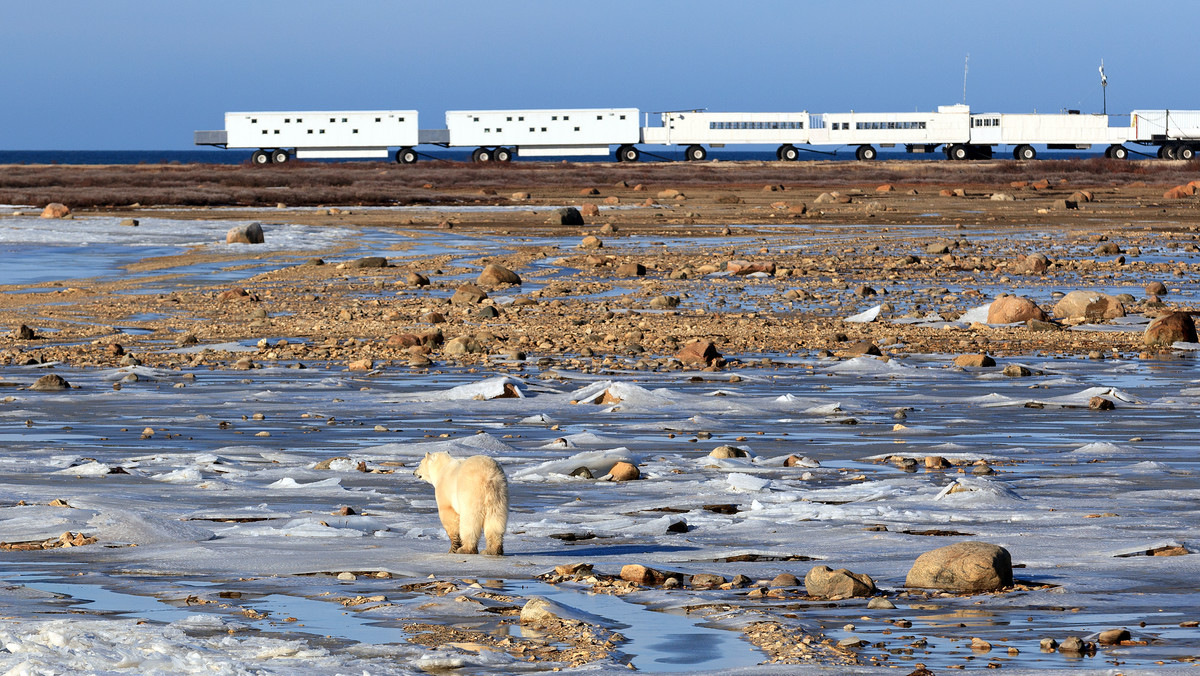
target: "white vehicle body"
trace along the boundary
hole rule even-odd
[[[639,111],[633,108],[614,108],[610,109],[550,109],[447,111],[445,115],[449,147],[512,148],[521,156],[588,155],[603,156],[610,154],[610,145],[633,144],[640,140]]]
[[[811,130],[810,143],[817,145],[860,145],[877,144],[885,146],[896,145],[935,145],[967,142],[970,137],[969,106],[961,105],[939,106],[938,112],[888,113],[830,113],[821,115],[822,124],[820,128]]]
[[[1055,114],[994,114],[971,114],[970,143],[978,145],[1003,145],[1044,144],[1053,147],[1086,148],[1092,145],[1108,145],[1124,143],[1129,140],[1131,131],[1129,126],[1111,127],[1109,115]]]
[[[1138,142],[1185,141],[1200,140],[1200,111],[1178,110],[1134,110],[1131,114],[1132,140]]]
[[[418,113],[414,110],[388,110],[380,111],[233,112],[225,115],[226,148],[294,148],[297,158],[323,158],[342,157],[365,158],[387,158],[389,147],[415,146],[418,142]]]
[[[662,145],[681,144],[769,144],[780,143],[805,144],[809,142],[810,115],[806,112],[757,113],[687,111],[661,113],[662,126],[642,128],[642,143]]]

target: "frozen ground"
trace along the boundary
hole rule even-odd
[[[795,615],[802,625],[836,639],[852,635],[891,646],[926,637],[930,645],[910,658],[930,665],[962,662],[973,635],[1021,652],[980,658],[1028,668],[1144,666],[1196,654],[1200,630],[1177,625],[1196,618],[1195,558],[1135,555],[1168,544],[1192,549],[1197,510],[1194,412],[1200,393],[1191,362],[1025,361],[1042,375],[1012,379],[958,369],[938,358],[883,361],[866,358],[841,362],[800,362],[743,370],[737,383],[726,375],[617,371],[598,376],[514,365],[489,373],[377,374],[270,368],[247,373],[53,369],[80,389],[60,394],[13,390],[0,409],[0,542],[29,542],[81,531],[100,540],[88,546],[0,553],[3,668],[119,668],[171,671],[207,668],[407,673],[428,651],[405,644],[401,623],[444,611],[416,609],[427,597],[397,591],[428,576],[521,583],[562,563],[587,562],[608,574],[631,562],[684,572],[769,578],[822,563],[870,574],[885,591],[901,592],[907,568],[921,552],[962,539],[986,540],[1011,550],[1018,580],[1052,586],[997,596],[927,599],[889,611],[866,611],[864,602],[747,601],[734,592],[649,592],[624,599],[664,609],[731,603],[746,609],[711,618],[717,626],[736,627],[745,615]],[[448,555],[429,487],[410,472],[429,450],[490,454],[505,466],[512,486],[512,515],[504,558]],[[1122,625],[1150,645],[1107,650],[1078,662],[1036,650],[1039,638],[1087,634]],[[950,471],[906,472],[882,459],[892,455],[990,460],[998,474],[981,478]],[[644,480],[617,483],[566,476],[582,465],[600,477],[617,458],[638,460]],[[683,645],[625,653],[643,671],[686,658]],[[392,605],[358,612],[330,599],[384,594]],[[635,632],[654,631],[650,610],[609,615]],[[712,460],[706,453],[722,443],[746,448],[751,460]],[[734,638],[713,661],[719,666],[749,655],[750,648]],[[24,367],[0,371],[5,382],[31,383],[44,369]],[[1114,412],[1088,411],[1085,401],[1099,391],[1119,402]],[[896,617],[913,621],[907,641],[882,633]],[[557,601],[583,609],[588,596],[557,589]],[[782,467],[788,454],[809,457],[820,466]],[[223,603],[189,604],[187,598],[220,599],[220,591],[239,595]],[[524,397],[491,399],[508,382]],[[706,511],[708,504],[736,504],[735,515]],[[945,538],[904,533],[931,530],[959,533]],[[956,480],[973,490],[941,495]],[[606,390],[620,402],[589,403]],[[246,618],[244,607],[260,608],[266,618]],[[682,517],[688,532],[667,532]],[[358,515],[333,516],[344,505]]]
[[[364,374],[287,364],[245,372],[153,369],[83,370],[57,364],[0,368],[0,543],[39,542],[78,532],[98,539],[89,545],[33,551],[0,550],[0,673],[419,673],[454,668],[464,674],[545,670],[496,651],[448,645],[436,650],[409,642],[408,624],[424,622],[518,637],[520,628],[493,615],[491,594],[551,597],[629,638],[590,670],[737,673],[803,673],[801,666],[756,667],[765,657],[740,637],[747,622],[771,619],[829,639],[864,638],[860,654],[901,669],[1004,666],[1004,673],[1150,673],[1187,668],[1200,649],[1198,604],[1196,556],[1145,556],[1154,549],[1195,552],[1198,486],[1194,439],[1200,388],[1193,357],[1157,361],[1004,359],[1033,369],[1034,377],[1006,379],[997,369],[959,370],[947,356],[837,361],[769,354],[738,357],[769,362],[725,373],[638,370],[619,359],[604,373],[581,373],[554,363],[495,362],[490,369],[393,370]],[[898,608],[868,611],[865,599],[830,602],[747,598],[746,591],[647,590],[619,598],[535,580],[558,565],[580,561],[613,575],[625,564],[766,580],[822,564],[871,575]],[[54,242],[70,241],[78,275],[112,275],[130,261],[202,245],[219,254],[228,220],[187,225],[145,218],[138,230],[143,249],[132,251],[116,219],[94,219],[83,238],[71,221],[0,231],[2,251],[40,252],[0,271],[7,283],[42,282],[46,257],[64,253]],[[449,555],[430,489],[411,470],[430,450],[492,455],[510,478],[512,514],[503,558]],[[1025,590],[998,595],[902,597],[906,571],[919,553],[960,540],[984,540],[1009,548]],[[1139,643],[1079,658],[1038,651],[1039,639],[1089,635],[1125,626]],[[319,251],[345,245],[349,231],[298,227],[275,232],[273,251]],[[599,478],[620,459],[638,462],[644,479],[623,484],[569,476],[583,465]],[[928,454],[963,463],[986,458],[997,474],[923,469]],[[20,390],[50,369],[78,387],[60,394]],[[432,236],[408,249],[411,255],[453,252],[449,241]],[[749,451],[749,460],[713,460],[708,452],[727,443]],[[1117,402],[1113,412],[1086,409],[1094,394]],[[425,585],[453,582],[453,592],[434,598]],[[887,458],[917,458],[919,471],[907,472]],[[364,241],[397,243],[403,235],[374,232]],[[971,651],[972,636],[994,644],[990,654]],[[509,384],[521,398],[494,398]],[[385,600],[343,606],[355,596]],[[220,266],[199,266],[193,273],[206,277]],[[791,454],[810,460],[785,468]]]

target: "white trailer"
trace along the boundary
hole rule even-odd
[[[515,155],[534,157],[557,156],[607,156],[612,145],[618,145],[618,159],[636,161],[638,153],[634,145],[640,140],[639,111],[634,108],[610,108],[606,109],[546,109],[447,111],[445,117],[448,135],[444,144],[449,147],[476,147],[471,156],[474,162],[509,161]]]
[[[778,160],[798,160],[799,150],[794,146],[809,144],[810,115],[806,112],[711,112],[697,111],[673,111],[660,113],[662,126],[643,126],[641,138],[642,143],[660,145],[686,145],[685,158],[690,161],[704,160],[708,154],[703,146],[722,147],[727,144],[779,144],[776,154]]]
[[[1003,114],[999,113],[973,114],[971,118],[970,150],[976,155],[990,156],[992,147],[999,145],[1014,145],[1013,158],[1021,160],[1033,160],[1037,154],[1032,144],[1043,144],[1052,149],[1086,149],[1096,145],[1106,145],[1106,156],[1124,160],[1129,152],[1122,144],[1131,139],[1129,126],[1111,126],[1110,116],[1072,112],[1065,114]]]
[[[810,130],[810,143],[817,145],[857,145],[856,158],[860,160],[873,160],[878,156],[874,144],[884,147],[904,146],[908,152],[933,152],[939,145],[946,146],[948,150],[960,148],[970,140],[969,106],[958,104],[947,106],[940,106],[936,112],[892,113],[833,113],[821,115],[821,126]]]
[[[1193,160],[1200,149],[1200,111],[1190,110],[1164,110],[1134,110],[1131,114],[1131,141],[1144,145],[1158,145],[1158,158]]]
[[[417,110],[386,110],[381,111],[303,111],[281,112],[237,112],[225,113],[225,130],[195,132],[195,145],[208,145],[228,148],[255,148],[251,161],[257,165],[286,162],[291,158],[387,158],[391,147],[397,147],[396,162],[413,163],[418,158],[412,147],[420,142]]]

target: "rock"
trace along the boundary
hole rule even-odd
[[[492,305],[485,305],[476,313],[476,317],[482,319],[498,318],[502,313],[500,309]]]
[[[566,608],[542,597],[532,596],[521,608],[519,619],[520,624],[543,624],[548,622],[553,623],[560,621],[571,614]]]
[[[960,188],[956,188],[952,191],[952,195],[956,197],[961,197],[965,198],[967,195],[965,189]]]
[[[1185,199],[1193,195],[1193,191],[1188,189],[1188,187],[1180,185],[1181,186],[1176,186],[1164,192],[1163,197],[1166,199]],[[43,212],[43,217],[47,217],[44,214]]]
[[[1161,282],[1157,281],[1153,281],[1145,286],[1144,293],[1148,296],[1162,296],[1167,295],[1168,291],[1165,285]]]
[[[823,192],[813,201],[817,204],[831,204],[837,201],[834,195],[828,192]]]
[[[491,285],[508,284],[519,285],[523,282],[518,274],[502,266],[493,263],[487,265],[477,278],[476,284],[487,284]]]
[[[1057,199],[1053,204],[1053,208],[1056,210],[1073,210],[1078,209],[1078,203],[1072,200],[1066,199]]]
[[[1105,645],[1114,645],[1131,640],[1131,634],[1127,629],[1121,628],[1116,628],[1100,632],[1097,638],[1098,643]]]
[[[1052,322],[1035,319],[1030,319],[1025,322],[1026,329],[1036,332],[1051,332],[1061,330],[1060,326]]]
[[[582,249],[598,249],[603,247],[603,242],[597,237],[593,235],[588,235],[582,239],[578,246]]]
[[[1003,375],[1010,377],[1026,377],[1031,376],[1033,372],[1027,367],[1017,364],[1007,364],[1003,370]]]
[[[1005,324],[1023,322],[1033,319],[1041,321],[1048,321],[1048,316],[1031,300],[1013,295],[1003,295],[990,303],[987,320],[987,324]]]
[[[37,391],[59,391],[68,389],[72,386],[65,379],[56,374],[49,374],[39,377],[29,389]]]
[[[1090,410],[1104,411],[1113,410],[1115,406],[1114,402],[1103,397],[1095,396],[1090,398],[1088,406]]]
[[[718,459],[743,458],[748,457],[747,452],[741,448],[725,445],[714,448],[708,455],[713,458]]]
[[[580,212],[582,217],[595,217],[599,215],[600,211],[598,206],[593,203],[588,203],[580,206]]]
[[[804,580],[804,585],[808,595],[820,598],[831,598],[835,597],[844,598],[868,596],[876,591],[875,585],[872,579],[866,574],[857,574],[845,569],[832,570],[827,565],[821,565],[810,569]]]
[[[370,371],[374,365],[373,360],[367,358],[362,359],[349,362],[347,366],[348,370],[353,371]]]
[[[411,286],[423,287],[429,285],[430,281],[428,277],[419,273],[411,272],[406,275],[406,283]]]
[[[591,188],[585,188],[580,190],[579,193],[582,196],[596,196],[600,194],[599,190],[593,187]]]
[[[733,260],[726,263],[726,270],[736,275],[746,275],[761,272],[771,275],[775,275],[777,265],[773,262],[752,262],[744,260]]]
[[[884,193],[893,192],[895,189],[893,185],[889,184],[883,184],[885,185],[876,186],[878,187],[874,190],[878,193]]]
[[[726,194],[722,194],[715,197],[715,203],[720,204],[740,204],[743,200],[735,194],[730,193]]]
[[[1061,653],[1082,653],[1085,649],[1085,643],[1078,637],[1071,636],[1065,639],[1058,647],[1058,651]]]
[[[1101,243],[1093,249],[1093,253],[1099,255],[1114,255],[1122,253],[1120,246],[1116,242],[1110,241],[1106,241]]]
[[[60,203],[50,203],[42,210],[40,217],[43,218],[49,218],[58,219],[65,218],[71,214],[70,208]]]
[[[787,573],[781,573],[774,578],[771,582],[771,586],[776,587],[794,587],[799,585],[800,581],[793,574]]]
[[[12,332],[12,337],[17,340],[32,340],[38,337],[33,329],[23,324]]]
[[[643,264],[630,262],[619,265],[615,270],[616,275],[622,277],[638,277],[646,275],[646,269]]]
[[[956,357],[954,360],[955,365],[962,367],[994,367],[996,363],[993,358],[985,354],[964,354]]]
[[[861,340],[850,346],[846,351],[846,355],[861,355],[882,356],[882,352],[878,346],[871,340]]]
[[[1039,645],[1042,652],[1053,652],[1057,649],[1059,644],[1055,639],[1047,637],[1040,640]]]
[[[1069,293],[1060,300],[1053,308],[1055,316],[1064,319],[1082,319],[1090,321],[1102,321],[1125,316],[1124,306],[1116,297],[1103,293],[1077,290]]]
[[[370,256],[348,261],[342,265],[346,268],[356,269],[373,268],[385,268],[389,266],[386,257]]]
[[[966,541],[933,550],[918,557],[907,576],[905,586],[966,592],[981,592],[998,590],[1013,585],[1011,556],[1007,550],[996,545],[978,541]]]
[[[1197,336],[1194,321],[1190,313],[1175,311],[1156,317],[1146,328],[1143,335],[1143,343],[1148,346],[1170,346],[1177,342],[1197,342]]]
[[[619,576],[622,580],[645,586],[653,586],[662,585],[669,577],[678,577],[678,574],[661,571],[639,564],[627,564],[622,567]]]
[[[556,214],[561,225],[572,226],[580,226],[585,225],[585,221],[577,208],[573,207],[564,207],[557,210]]]
[[[726,579],[722,575],[700,573],[692,576],[690,582],[692,589],[711,589],[716,588],[726,583]]]
[[[453,305],[474,305],[479,303],[488,298],[487,293],[479,287],[473,284],[466,284],[457,288],[450,301]]]
[[[678,190],[670,189],[665,189],[657,193],[657,199],[672,199],[683,195]]]
[[[466,354],[475,354],[482,353],[486,351],[483,345],[472,337],[468,336],[458,336],[446,342],[443,348],[444,354],[452,356],[458,356]]]
[[[678,306],[680,302],[679,298],[675,296],[670,296],[664,295],[653,298],[649,303],[651,308],[660,309],[670,309]]]
[[[924,459],[924,464],[927,469],[944,469],[951,466],[949,462],[943,456],[926,456]]]
[[[572,563],[570,564],[560,564],[555,566],[555,574],[563,576],[575,576],[577,577],[591,575],[594,568],[593,564],[583,563]]]
[[[529,192],[519,191],[511,194],[511,200],[522,201],[527,200],[531,198],[531,194]]]
[[[141,224],[138,219],[130,218],[126,218],[121,220],[119,224],[120,226],[129,227],[137,227]]]
[[[1015,201],[1013,195],[1005,193],[993,193],[989,199],[993,201]]]
[[[882,597],[872,597],[867,604],[867,609],[877,609],[888,610],[897,608],[892,601]]]
[[[255,221],[247,224],[236,225],[228,230],[226,234],[226,243],[257,244],[261,244],[265,242],[264,234],[261,225]]]
[[[1017,274],[1044,274],[1048,269],[1050,261],[1045,255],[1039,253],[1027,255],[1023,254],[1019,254],[1012,271]]]
[[[251,301],[256,301],[258,297],[251,294],[241,287],[236,287],[222,292],[217,297],[217,302],[238,301],[242,300]]]
[[[722,355],[717,350],[712,342],[707,340],[697,340],[688,344],[673,356],[684,364],[703,365],[708,365],[722,359]]]
[[[1042,180],[1035,181],[1029,184],[1028,187],[1034,190],[1048,190],[1051,186],[1049,180],[1045,179],[1040,179]]]
[[[612,481],[630,481],[640,479],[640,471],[637,466],[628,462],[621,461],[613,465],[609,472],[609,476]]]

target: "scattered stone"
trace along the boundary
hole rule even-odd
[[[1055,639],[1047,637],[1040,640],[1039,645],[1042,652],[1053,652],[1057,649],[1059,644]]]
[[[260,224],[256,222],[252,222],[247,224],[236,225],[228,230],[226,234],[226,243],[257,244],[261,244],[265,243],[264,233]]]
[[[996,545],[978,541],[965,541],[923,553],[915,562],[906,578],[905,586],[967,592],[980,592],[993,591],[1011,586],[1013,582],[1011,556],[1007,550]]]
[[[411,286],[422,287],[430,285],[430,279],[425,275],[415,272],[409,272],[406,277],[406,283]]]
[[[1056,199],[1053,205],[1053,209],[1062,211],[1065,210],[1074,210],[1078,209],[1078,203],[1072,200],[1066,199]]]
[[[1012,194],[998,192],[991,195],[989,199],[993,201],[1014,201],[1015,199]]]
[[[1031,300],[1026,298],[1005,294],[993,301],[989,306],[987,324],[1006,324],[1024,322],[1033,319],[1047,322],[1049,318],[1044,311]]]
[[[1113,410],[1115,406],[1114,402],[1101,396],[1095,396],[1090,398],[1088,406],[1090,410],[1103,411]]]
[[[675,296],[670,296],[664,295],[653,298],[649,303],[651,308],[660,309],[670,309],[678,306],[680,302],[679,298]]]
[[[1054,307],[1054,315],[1059,318],[1074,320],[1102,321],[1125,316],[1124,305],[1115,297],[1104,293],[1085,291],[1072,291],[1062,298]]]
[[[18,328],[13,331],[12,335],[15,340],[33,340],[38,337],[32,328],[28,327],[27,325],[21,324]]]
[[[466,284],[457,288],[449,301],[455,305],[475,305],[480,303],[488,297],[487,293],[477,285],[471,284]]]
[[[882,597],[872,597],[867,604],[867,609],[886,610],[895,609],[896,605],[891,601]]]
[[[130,218],[126,218],[121,220],[119,224],[120,226],[129,227],[137,227],[141,224],[138,219]]]
[[[29,389],[37,391],[59,391],[68,389],[71,387],[68,381],[56,374],[49,374],[39,377]]]
[[[1143,334],[1143,343],[1147,346],[1162,346],[1169,347],[1176,342],[1197,342],[1197,335],[1193,318],[1188,312],[1175,311],[1158,316],[1148,325]]]
[[[640,478],[640,471],[638,467],[631,463],[622,461],[614,464],[608,473],[610,480],[619,482],[636,480]]]
[[[42,210],[40,217],[50,219],[58,219],[65,218],[71,215],[70,209],[65,205],[61,203],[50,203]]]
[[[864,597],[873,594],[876,590],[873,580],[867,574],[857,574],[845,569],[832,570],[827,565],[821,565],[811,568],[803,581],[808,595],[820,598],[839,598]]]
[[[541,597],[534,596],[529,598],[521,609],[519,619],[520,624],[539,624],[559,622],[571,613],[565,608],[554,602]]]
[[[1007,364],[1003,370],[1003,375],[1010,377],[1028,377],[1034,374],[1032,370],[1024,366],[1017,364]]]
[[[1162,296],[1167,295],[1168,291],[1165,285],[1161,282],[1157,281],[1153,281],[1146,285],[1144,290],[1145,296]]]
[[[630,262],[619,265],[615,270],[615,274],[620,277],[638,277],[645,276],[646,272],[646,268],[643,264]]]
[[[1065,639],[1058,647],[1058,651],[1061,653],[1067,653],[1078,654],[1084,652],[1086,645],[1079,637],[1072,636]]]
[[[799,585],[800,581],[792,573],[781,573],[774,578],[771,582],[771,586],[776,587],[794,587]]]
[[[645,586],[655,586],[662,585],[669,577],[678,577],[679,574],[661,571],[639,564],[627,564],[622,567],[619,576],[622,580]]]
[[[700,573],[692,576],[690,580],[690,584],[693,589],[714,589],[726,583],[726,578],[720,575]]]
[[[1097,638],[1098,643],[1105,645],[1117,645],[1125,641],[1131,640],[1131,634],[1126,628],[1116,628],[1100,632]]]
[[[962,367],[995,367],[996,363],[993,358],[985,354],[964,354],[956,357],[954,360],[955,365]]]
[[[1093,249],[1093,253],[1099,255],[1115,255],[1123,252],[1118,244],[1112,241],[1106,241],[1101,243]]]
[[[581,226],[586,224],[579,210],[574,207],[564,207],[557,210],[556,213],[559,223],[565,226]]]
[[[593,235],[588,235],[582,239],[578,246],[582,249],[596,249],[603,248],[603,243],[601,239]]]
[[[699,365],[709,365],[722,360],[722,356],[711,341],[705,340],[697,340],[688,344],[673,356],[684,364]]]
[[[1018,254],[1013,270],[1014,274],[1044,274],[1048,269],[1050,262],[1045,255],[1039,253],[1037,254]]]
[[[502,266],[493,263],[487,265],[477,278],[476,284],[487,284],[491,285],[508,284],[519,285],[523,282],[518,274]]]
[[[745,458],[749,456],[746,451],[740,448],[726,445],[722,445],[715,448],[709,453],[709,457],[717,459]]]
[[[519,191],[511,194],[511,199],[517,201],[523,201],[527,200],[531,198],[531,194],[529,192]]]
[[[353,269],[380,268],[385,268],[389,266],[386,257],[370,256],[372,257],[365,257],[349,261],[343,264],[343,267]]]
[[[349,362],[347,366],[349,371],[370,371],[374,366],[374,361],[368,358],[363,358],[365,359],[356,360]]]
[[[926,456],[924,459],[924,464],[927,469],[943,469],[948,468],[951,466],[948,460],[941,456]]]
[[[846,350],[846,354],[854,356],[859,355],[882,356],[882,351],[872,340],[864,339],[853,344]]]
[[[598,205],[591,203],[586,203],[580,207],[581,216],[587,218],[599,216],[600,211]]]

